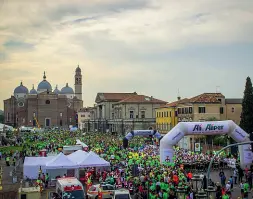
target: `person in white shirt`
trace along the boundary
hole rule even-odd
[[[227,193],[229,191],[231,191],[231,185],[229,180],[226,185],[226,189]]]

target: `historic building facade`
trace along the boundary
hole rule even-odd
[[[14,91],[14,95],[8,99],[4,100],[4,106],[5,124],[10,125],[16,127],[24,126],[51,127],[61,127],[65,128],[71,125],[75,126],[77,123],[77,111],[83,107],[82,94],[82,79],[81,70],[78,65],[75,72],[75,92],[66,82],[66,86],[60,90],[56,87],[53,91],[51,84],[47,80],[45,72],[44,73],[43,79],[38,86],[36,91],[34,87],[30,91],[26,88],[21,81],[20,86],[16,87]]]

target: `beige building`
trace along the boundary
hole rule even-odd
[[[149,96],[139,95],[135,92],[133,93],[98,93],[95,100],[96,104],[91,110],[91,118],[88,122],[91,126],[91,131],[97,131],[106,132],[106,131],[122,133],[132,129],[146,129],[151,126],[155,126],[155,108],[156,108],[167,103],[165,101],[159,100]]]
[[[77,114],[78,114],[78,125],[79,129],[80,129],[86,132],[89,132],[90,128],[89,122],[91,119],[91,114],[93,107],[87,107],[80,109]]]

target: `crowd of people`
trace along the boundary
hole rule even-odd
[[[133,192],[134,198],[167,199],[176,199],[176,192],[178,188],[184,188],[188,199],[193,199],[195,192],[192,180],[193,172],[198,171],[200,165],[206,168],[205,164],[209,163],[215,152],[211,151],[206,153],[197,153],[187,150],[175,148],[175,154],[172,162],[167,161],[161,164],[159,157],[159,148],[150,137],[136,137],[129,143],[129,147],[124,150],[121,136],[98,133],[83,133],[79,131],[74,132],[64,131],[54,133],[43,133],[33,134],[29,133],[22,136],[22,148],[19,153],[21,157],[32,156],[38,156],[41,149],[46,149],[48,153],[59,153],[64,145],[75,145],[77,138],[87,144],[90,150],[96,153],[106,160],[110,162],[111,166],[111,170],[92,170],[92,174],[89,179],[89,183],[106,182],[115,185],[119,188],[128,188]],[[217,199],[233,199],[232,193],[234,184],[240,183],[242,198],[246,198],[248,193],[252,188],[252,168],[249,168],[244,171],[239,167],[234,169],[232,176],[225,176],[225,172],[220,171],[219,175],[221,181],[218,183],[209,182],[216,185],[217,189],[216,196]],[[13,157],[14,151],[6,151],[1,155],[6,158],[6,165],[10,166],[10,159],[14,158],[13,163],[15,165],[16,156]],[[226,154],[218,155],[215,161],[219,164],[228,158]],[[208,186],[205,175],[204,177],[201,189],[207,189]],[[192,167],[191,165],[197,166],[197,169]]]

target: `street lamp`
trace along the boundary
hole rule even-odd
[[[215,199],[216,195],[216,189],[212,186],[208,186],[207,191],[206,189],[208,197],[206,198],[211,199]]]
[[[176,191],[177,199],[185,199],[186,195],[186,189],[183,187],[178,187]]]
[[[207,195],[205,191],[204,190],[200,190],[196,195],[196,199],[207,199]]]
[[[197,191],[201,188],[203,179],[200,175],[193,175],[192,179],[193,183],[193,189],[195,192],[199,192]]]

